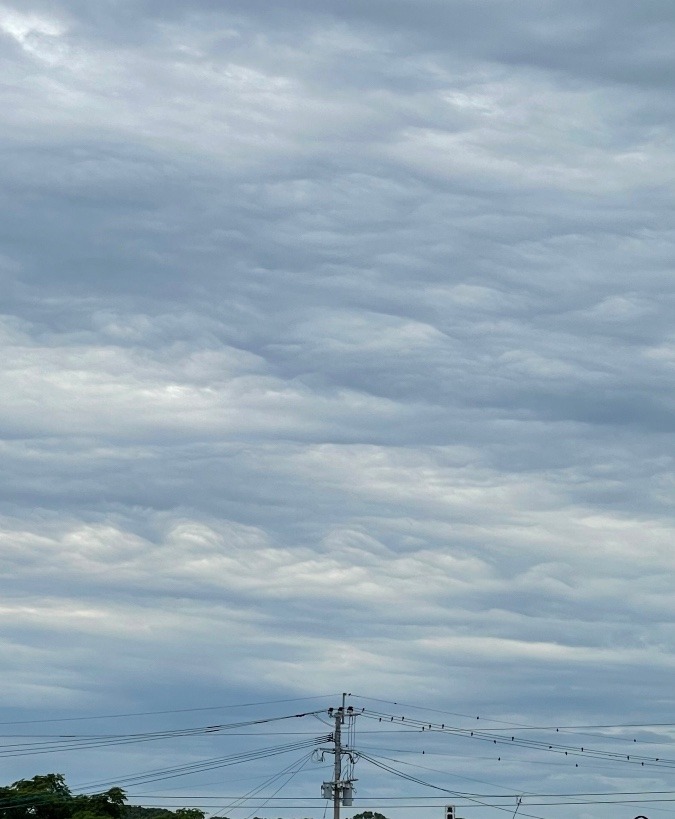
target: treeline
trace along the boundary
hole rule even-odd
[[[161,808],[147,808],[126,804],[126,794],[122,789],[114,787],[100,793],[90,794],[73,794],[60,773],[35,776],[31,779],[17,781],[8,786],[0,787],[0,819],[205,819],[205,812],[195,808],[181,808],[175,811]]]
[[[146,807],[135,805],[125,805],[122,819],[205,819],[205,812],[199,809],[193,808],[180,808],[175,811],[163,808],[151,807]],[[222,818],[227,819],[227,817]]]
[[[90,794],[72,794],[62,774],[37,775],[31,779],[17,781],[8,786],[0,787],[0,819],[205,819],[205,812],[196,808],[180,808],[174,811],[167,809],[126,804],[126,794],[122,789],[114,787],[100,793]],[[381,813],[366,811],[355,815],[351,819],[387,819]]]

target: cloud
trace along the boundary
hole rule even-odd
[[[2,656],[9,668],[5,719],[177,709],[342,690],[522,724],[664,722],[672,703],[672,271],[672,8],[666,3],[453,2],[289,3],[60,2],[4,3],[0,9],[3,246],[0,258],[2,368],[0,548],[4,581]],[[606,782],[668,790],[667,773],[586,762],[578,780],[564,761],[507,752],[502,768],[486,750],[467,753],[458,745],[426,745],[428,753],[449,753],[453,773],[518,791],[601,790]],[[137,749],[106,756],[111,776],[152,767],[151,754]],[[102,780],[101,763],[81,755],[68,765],[78,783]],[[166,766],[211,752],[196,741],[160,754]],[[16,777],[33,775],[34,758],[13,760]],[[371,769],[367,788],[383,794],[385,779]]]

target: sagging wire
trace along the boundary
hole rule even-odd
[[[527,739],[513,735],[509,738],[487,731],[465,728],[461,728],[443,723],[433,723],[412,718],[363,709],[360,713],[362,717],[374,720],[410,725],[418,728],[421,732],[430,731],[491,742],[496,745],[506,745],[573,756],[630,763],[653,767],[675,767],[675,760],[667,758],[646,756],[638,754],[627,754],[580,746],[571,746],[558,743]]]
[[[255,810],[250,813],[245,819],[252,819],[258,810],[264,807],[300,772],[310,760],[312,756],[311,752],[310,754],[306,755],[303,762],[297,770],[291,772],[288,777],[271,796],[258,805]]]
[[[480,806],[502,811],[511,812],[510,808],[487,803],[471,795],[434,785],[423,780],[417,777],[412,776],[396,769],[360,752],[359,756],[379,768],[407,780],[448,794],[458,798],[464,799]],[[545,819],[545,817],[527,813],[521,813],[522,816],[526,816],[530,819]]]
[[[157,711],[135,712],[100,715],[29,720],[0,721],[0,725],[46,724],[46,723],[112,719],[145,716],[149,716],[208,711],[221,710],[228,710],[276,704],[281,704],[294,702],[311,701],[319,699],[333,699],[339,695],[334,693],[333,694],[319,695],[235,704],[203,707],[163,710]]]
[[[589,730],[613,730],[633,728],[653,729],[664,728],[675,729],[675,723],[664,722],[648,723],[620,723],[561,725],[554,725],[540,726],[503,720],[492,717],[466,714],[384,699],[369,697],[358,694],[348,694],[359,699],[376,702],[456,717],[508,726],[504,728],[493,728],[485,729],[492,732],[507,731],[514,729],[521,731],[553,731],[566,734],[629,742],[628,738],[604,734],[588,733]],[[661,744],[647,740],[640,740],[640,744]],[[632,738],[633,744],[638,742],[637,738]]]
[[[197,763],[147,771],[140,774],[120,777],[114,784],[120,786],[131,786],[164,780],[243,763],[254,760],[267,758],[294,751],[317,746],[330,741],[331,735],[323,735],[307,740],[240,753],[222,757],[203,760]],[[85,784],[79,787],[86,790],[96,789],[112,784],[108,781],[100,781]]]
[[[0,757],[15,757],[129,744],[219,733],[241,728],[274,723],[316,715],[322,712],[313,711],[288,715],[230,723],[217,724],[192,728],[130,734],[96,735],[79,737],[75,735],[63,735],[56,738],[39,742],[16,743],[0,748]]]
[[[249,801],[260,793],[260,791],[290,771],[300,763],[303,765],[311,758],[312,752],[303,755],[289,764],[280,772],[272,776],[267,778],[260,784],[256,786],[240,797],[234,798],[232,802],[224,806],[211,815],[211,819],[215,819],[221,815],[224,811],[228,811],[234,808],[241,807],[243,803]]]

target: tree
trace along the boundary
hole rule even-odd
[[[72,797],[63,776],[59,774],[49,774],[42,776],[36,776],[30,780],[19,780],[9,786],[0,788],[0,818],[5,819],[28,819],[32,817],[36,819],[66,819],[69,815],[68,804]]]
[[[88,796],[84,795],[73,797],[75,809],[71,819],[94,819],[94,817],[110,817],[110,819],[119,819],[123,816],[125,796],[124,792],[119,788],[114,787],[103,793]]]
[[[205,819],[205,812],[196,808],[179,808],[174,812],[168,809],[162,808],[150,808],[134,805],[127,805],[124,809],[123,819]],[[221,819],[227,819],[226,816]]]
[[[126,796],[122,789],[115,787],[97,794],[72,795],[62,774],[39,775],[27,780],[20,780],[8,786],[0,787],[0,819],[205,819],[205,812],[196,808],[180,808],[176,811],[160,808],[149,808],[125,804]]]
[[[19,780],[8,786],[0,788],[0,819],[122,819],[125,795],[119,787],[98,794],[73,796],[62,774],[37,775],[30,780]]]
[[[199,809],[195,808],[178,808],[175,812],[175,816],[179,819],[205,819],[205,812]]]
[[[355,815],[352,819],[388,819],[384,815],[378,812],[366,811]]]

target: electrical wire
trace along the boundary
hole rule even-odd
[[[15,725],[94,720],[125,718],[129,717],[161,715],[231,709],[244,708],[266,705],[334,698],[337,694],[313,695],[312,696],[281,699],[215,706],[177,709],[154,711],[121,713],[100,715],[54,718],[50,718],[34,720],[0,721],[0,725]]]
[[[582,736],[590,736],[606,738],[616,738],[607,735],[582,733],[591,730],[611,730],[633,728],[675,728],[675,723],[667,722],[645,723],[621,723],[558,725],[545,725],[541,726],[503,720],[491,717],[459,713],[401,702],[370,697],[358,694],[349,694],[348,696],[368,701],[376,702],[451,716],[460,717],[476,721],[480,720],[507,726],[503,728],[489,728],[491,732],[510,731],[514,728],[523,731],[548,731],[565,732]],[[644,739],[639,742],[649,742]]]
[[[529,796],[540,798],[579,798],[583,796],[594,797],[634,797],[627,802],[636,801],[635,797],[659,796],[663,797],[660,801],[675,801],[675,791],[646,790],[642,791],[590,791],[539,793],[529,792]],[[219,801],[226,799],[238,799],[242,797],[227,795],[193,795],[178,797],[174,795],[166,796],[159,794],[134,794],[134,798],[141,798],[153,800],[208,801],[208,800]],[[421,798],[432,800],[446,798],[441,796],[423,796],[417,795],[400,795],[393,797],[380,796],[374,797],[358,797],[358,801],[397,801]],[[469,795],[485,798],[516,798],[518,794],[511,792],[506,794],[484,793],[473,793]],[[301,797],[307,801],[324,801],[322,797]],[[283,799],[294,800],[300,797],[284,797]],[[400,764],[407,764],[400,760],[395,760]]]
[[[518,737],[515,733],[509,738],[488,730],[461,728],[443,723],[436,724],[407,717],[362,709],[359,714],[368,719],[375,719],[380,722],[388,720],[393,723],[395,719],[418,728],[422,732],[428,731],[440,734],[448,734],[492,743],[496,745],[507,745],[569,756],[584,756],[588,758],[625,762],[652,767],[675,767],[675,759],[647,756],[639,754],[628,754],[583,746],[574,746],[553,742]]]
[[[290,772],[299,764],[303,765],[311,758],[312,752],[305,754],[285,767],[282,771],[272,776],[267,778],[260,784],[251,789],[243,797],[234,797],[230,803],[222,807],[217,811],[211,815],[211,819],[215,819],[221,815],[224,811],[241,806],[247,801],[257,798],[260,791],[284,775]]]
[[[520,792],[519,794],[483,794],[450,790],[423,781],[417,777],[410,776],[401,771],[396,772],[393,766],[385,765],[385,762],[392,762],[446,775],[448,771],[443,771],[399,760],[381,756],[372,757],[359,750],[359,756],[374,764],[381,763],[380,766],[404,778],[448,793],[460,800],[468,800],[471,804],[477,800],[495,799],[504,800],[519,799],[530,807],[547,806],[605,804],[634,804],[675,803],[675,791],[649,791],[601,792],[551,793]],[[593,798],[581,799],[585,796]],[[521,813],[524,817],[529,814]],[[497,807],[492,803],[490,807]],[[604,799],[597,797],[609,797]]]
[[[487,720],[507,727],[471,729],[362,707],[347,716],[344,749],[353,752],[346,769],[349,778],[353,777],[353,761],[358,757],[388,773],[426,788],[431,788],[473,805],[507,811],[515,816],[543,819],[520,809],[540,806],[646,804],[654,805],[675,803],[675,791],[659,790],[544,794],[521,791],[517,794],[484,794],[458,791],[435,785],[397,768],[402,765],[448,776],[448,772],[385,756],[379,752],[411,753],[407,750],[356,746],[356,716],[382,726],[359,734],[382,734],[391,733],[430,737],[452,737],[462,741],[469,739],[532,752],[529,756],[544,754],[587,759],[589,764],[629,762],[642,768],[674,769],[675,759],[622,752],[608,748],[564,744],[559,741],[560,733],[578,729],[615,730],[630,728],[667,728],[675,725],[670,723],[569,726],[532,726],[498,720]],[[311,749],[334,740],[332,733],[316,736],[308,732],[236,732],[243,729],[310,716],[329,726],[324,709],[300,713],[243,721],[160,731],[108,734],[7,735],[6,738],[28,740],[0,746],[0,756],[6,758],[192,737],[222,734],[226,736],[302,736],[306,738],[286,743],[123,776],[114,782],[98,781],[81,786],[85,791],[114,785],[132,789],[149,783],[177,779],[211,770],[267,759],[295,751]],[[280,804],[290,808],[289,802],[316,803],[320,798],[279,797],[278,793],[303,769],[311,757],[311,750],[242,796],[232,797],[240,808],[256,799],[264,788],[283,778],[281,786],[263,802],[264,806]],[[90,717],[22,721],[0,725],[14,725],[207,711],[222,708],[241,708],[274,703],[318,699],[334,695],[224,706]],[[410,800],[431,802],[447,796],[399,796],[388,798],[365,797],[354,802],[409,805]],[[363,699],[478,721],[482,718],[360,696]],[[558,736],[554,742],[532,737],[534,731],[554,731]],[[608,744],[625,743],[627,739],[611,735],[596,735]],[[452,773],[458,778],[501,789],[500,785]],[[518,764],[566,764],[525,758]],[[184,800],[199,799],[193,796],[169,797],[155,796],[146,798]],[[425,749],[420,752],[441,756],[452,755]],[[517,799],[516,810],[502,802]],[[19,807],[14,799],[14,805],[6,804],[4,810]],[[134,799],[143,798],[143,794],[133,794]],[[202,797],[209,800],[222,797]]]
[[[81,737],[64,735],[57,738],[35,742],[8,744],[0,748],[0,757],[16,757],[74,750],[120,745],[179,738],[223,732],[238,728],[269,724],[316,714],[317,712],[302,713],[231,723],[220,724],[173,730],[132,734],[94,735]]]
[[[447,776],[448,772],[433,768],[398,759],[393,759],[375,754],[376,758],[384,759],[420,769],[442,774]],[[485,785],[506,790],[511,794],[511,789],[504,788],[496,783],[470,777],[453,773],[452,777]],[[358,754],[363,755],[363,746],[359,746]],[[385,750],[387,753],[386,749],[366,749],[369,751]],[[389,750],[389,753],[398,753],[402,751],[393,751]],[[404,750],[402,753],[406,753]]]
[[[432,784],[418,778],[397,770],[394,767],[387,765],[368,755],[360,754],[360,758],[364,759],[377,767],[404,779],[415,782],[426,787],[441,791],[453,797],[459,797],[467,800],[471,803],[485,807],[493,808],[497,810],[511,812],[510,808],[487,803],[481,799],[456,791]],[[530,817],[528,819],[543,819],[545,818],[534,814],[525,813],[521,813],[522,816]]]
[[[113,784],[118,787],[128,784],[140,784],[175,778],[216,768],[220,768],[256,760],[266,759],[296,750],[309,748],[313,748],[331,740],[331,735],[324,735],[308,740],[231,755],[224,757],[200,761],[192,764],[157,770],[119,778]],[[23,798],[19,795],[10,799],[0,800],[0,809],[5,811],[22,809],[28,804],[33,806],[43,803],[48,803],[52,797],[52,794],[32,795]],[[90,791],[111,786],[111,782],[97,782],[81,786],[78,790]]]
[[[311,752],[305,758],[299,769],[290,773],[288,777],[270,797],[258,805],[245,819],[252,819],[257,811],[266,806],[290,782],[303,768],[311,758]]]
[[[117,778],[115,784],[121,787],[166,780],[214,769],[226,767],[260,759],[264,759],[306,748],[312,748],[330,741],[332,735],[326,735],[278,746],[244,752],[205,760],[195,763],[148,771],[138,774],[131,774]],[[110,786],[110,781],[99,781],[81,785],[79,789],[90,790]]]

